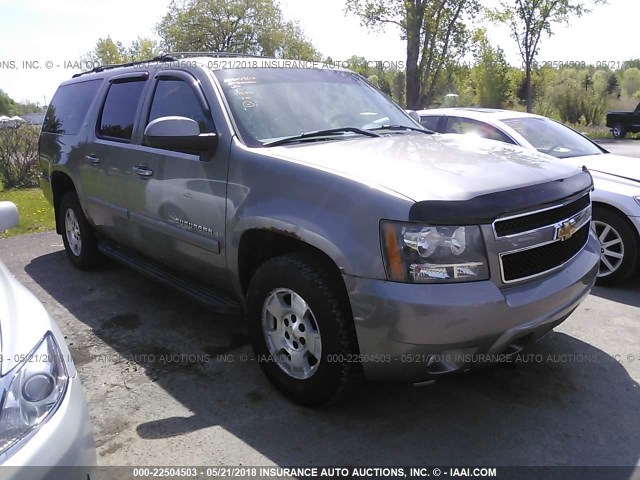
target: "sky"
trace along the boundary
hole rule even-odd
[[[79,71],[73,64],[84,54],[93,49],[98,39],[110,36],[126,45],[139,36],[155,37],[155,26],[166,11],[171,0],[65,0],[61,2],[46,0],[0,0],[0,87],[15,100],[47,103],[60,83]],[[640,16],[640,0],[609,0],[608,5],[594,6],[591,13],[573,20],[570,25],[557,25],[551,38],[543,38],[538,59],[539,63],[548,61],[623,62],[632,58],[640,58],[640,47],[637,41],[637,21]],[[346,60],[354,54],[375,61],[404,61],[405,47],[397,30],[390,27],[381,32],[372,32],[361,25],[358,18],[344,12],[344,0],[279,0],[286,19],[297,21],[307,36],[321,53],[335,60]],[[487,24],[489,36],[492,43],[503,48],[511,65],[522,65],[517,48],[506,27]],[[485,6],[495,5],[499,0],[483,0]],[[480,20],[473,25],[483,25]]]

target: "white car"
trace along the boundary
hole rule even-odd
[[[68,348],[58,327],[35,296],[16,280],[0,261],[0,455],[1,479],[6,480],[22,480],[58,478],[85,480],[95,479],[96,455],[91,422],[82,388]],[[18,210],[11,202],[0,202],[0,232],[16,226],[18,219]]]
[[[612,154],[591,140],[565,125],[541,116],[514,111],[474,108],[444,108],[418,111],[420,122],[425,128],[440,133],[451,133],[477,136],[536,150],[581,166],[586,166],[592,174],[595,186],[593,194],[593,226],[602,244],[602,254],[597,283],[602,285],[623,281],[638,271],[638,251],[640,244],[640,159]]]

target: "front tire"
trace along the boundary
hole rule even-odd
[[[594,208],[592,225],[601,243],[601,261],[596,284],[601,285],[609,285],[621,282],[629,278],[636,270],[638,263],[638,235],[623,214],[600,207]]]
[[[295,402],[309,406],[317,406],[338,401],[357,386],[362,380],[361,366],[358,360],[358,349],[353,319],[348,300],[340,274],[324,261],[313,255],[301,253],[293,253],[271,259],[260,266],[250,282],[248,293],[249,330],[252,344],[262,370],[275,387]]]
[[[74,266],[81,270],[87,270],[97,266],[99,259],[99,255],[97,246],[98,242],[95,234],[88,222],[75,192],[68,192],[61,199],[58,211],[59,216],[58,221],[62,228],[62,234],[65,250],[69,259]]]
[[[625,138],[626,134],[626,129],[624,125],[620,123],[616,124],[615,124],[612,130],[612,134],[615,139],[621,139]]]

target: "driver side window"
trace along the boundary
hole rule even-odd
[[[204,110],[193,87],[183,80],[176,78],[169,78],[167,79],[160,79],[157,83],[147,124],[161,117],[174,116],[178,116],[190,118],[197,122],[200,127],[200,133],[214,133],[215,129],[213,121],[209,113]]]

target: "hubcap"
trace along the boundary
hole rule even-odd
[[[595,220],[591,223],[601,243],[601,259],[598,277],[605,277],[610,275],[619,269],[623,261],[625,252],[624,249],[624,244],[620,235],[612,226],[603,222]]]
[[[68,208],[65,214],[65,226],[66,236],[70,250],[76,256],[80,256],[81,252],[82,244],[79,224],[75,213],[72,208]]]
[[[282,288],[272,291],[267,297],[264,303],[262,313],[262,328],[267,347],[272,358],[285,373],[294,378],[301,380],[308,379],[316,372],[320,362],[322,349],[320,332],[313,313],[304,299],[292,290]]]

